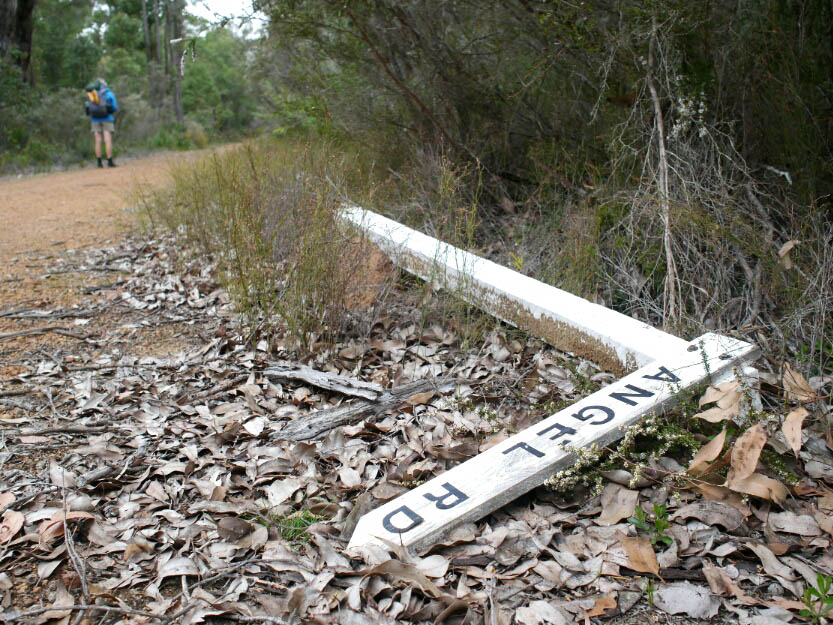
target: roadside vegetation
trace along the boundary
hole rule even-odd
[[[261,142],[254,152],[274,150],[278,170],[292,148],[300,155],[326,154],[304,179],[305,189],[333,212],[344,200],[356,202],[537,278],[691,339],[712,329],[761,344],[773,372],[788,357],[809,377],[833,374],[833,279],[831,197],[833,190],[833,105],[827,96],[833,77],[819,68],[831,66],[829,5],[819,2],[767,3],[740,18],[727,4],[704,9],[683,4],[618,8],[601,1],[570,9],[563,5],[502,2],[483,12],[467,2],[435,9],[392,3],[330,5],[317,2],[287,3],[274,0],[261,4],[272,21],[254,76],[271,108],[270,141]],[[194,177],[181,192],[190,197],[207,197],[220,189],[195,191],[186,187],[227,180],[226,198],[242,182],[218,159],[211,164],[219,175]],[[283,197],[297,182],[273,174],[265,181],[253,174],[248,178],[262,197]],[[194,204],[189,210],[209,224],[217,213]]]

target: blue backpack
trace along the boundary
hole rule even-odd
[[[88,116],[95,118],[106,117],[114,112],[112,105],[108,101],[106,95],[106,86],[97,82],[89,84],[86,88],[85,111]]]

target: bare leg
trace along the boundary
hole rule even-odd
[[[107,130],[103,131],[106,155],[108,159],[112,159],[112,133]]]
[[[101,158],[101,148],[102,132],[93,132],[94,136],[95,154],[97,158]]]

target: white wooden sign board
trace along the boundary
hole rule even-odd
[[[370,512],[361,518],[350,540],[349,549],[359,550],[373,544],[386,548],[393,542],[417,553],[440,541],[453,529],[463,523],[477,520],[540,485],[556,472],[572,463],[573,458],[565,446],[580,448],[593,444],[604,446],[624,435],[624,429],[649,412],[658,412],[673,402],[675,394],[707,380],[724,379],[759,355],[757,348],[744,342],[714,334],[707,334],[668,353],[624,378],[542,421],[422,485]]]
[[[686,341],[645,323],[541,282],[520,273],[438,240],[370,211],[354,206],[342,207],[341,217],[361,229],[401,266],[435,285],[455,291],[464,299],[506,322],[521,328],[560,349],[580,354],[606,369],[622,374],[648,364],[686,346]]]

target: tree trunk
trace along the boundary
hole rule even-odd
[[[146,56],[146,62],[150,71],[150,66],[153,60],[152,54],[150,30],[148,10],[147,9],[147,0],[142,0],[141,4],[141,8],[143,31],[144,41]]]
[[[171,0],[165,0],[164,39],[164,65],[165,75],[168,79],[171,75],[171,69],[170,64],[171,48],[170,41],[172,37],[171,34]]]
[[[159,28],[160,12],[160,0],[154,0],[153,5],[152,46],[152,61],[159,65],[161,62],[161,54],[162,47],[161,32]]]
[[[20,68],[27,81],[31,84],[32,78],[30,67],[33,27],[33,16],[36,0],[4,0],[0,5],[0,58],[7,59]]]
[[[184,123],[184,108],[182,98],[183,56],[185,48],[185,42],[183,38],[184,30],[183,26],[184,0],[173,0],[168,6],[171,17],[171,37],[169,41],[170,46],[171,70],[174,81],[173,98],[173,105],[176,121],[180,124]]]

